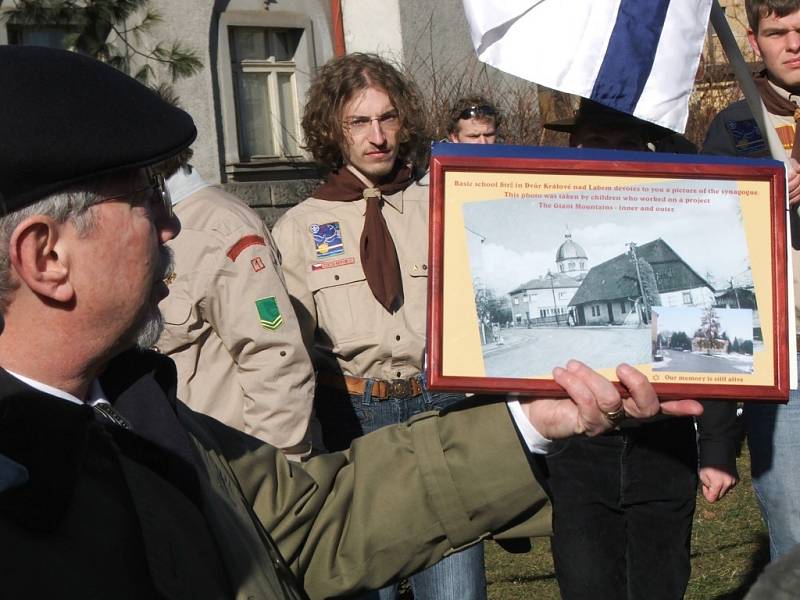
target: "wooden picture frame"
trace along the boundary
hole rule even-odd
[[[439,143],[432,147],[430,180],[431,190],[429,305],[427,378],[432,389],[558,397],[565,393],[551,378],[552,368],[576,357],[616,382],[615,366],[624,361],[644,371],[662,398],[720,398],[786,401],[789,390],[786,199],[784,165],[776,161],[629,152]]]

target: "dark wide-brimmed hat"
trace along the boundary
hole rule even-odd
[[[557,131],[571,133],[586,125],[598,125],[606,127],[636,127],[642,130],[646,140],[653,144],[654,151],[682,154],[697,154],[697,147],[682,135],[671,130],[638,118],[630,114],[621,112],[589,99],[582,97],[579,106],[573,117],[545,123],[543,128]]]
[[[0,45],[0,192],[0,215],[19,209],[48,195],[100,177],[155,164],[184,150],[194,141],[196,134],[194,123],[188,114],[163,100],[152,90],[119,71],[94,59],[68,51],[46,48]]]
[[[645,132],[648,139],[653,141],[670,135],[671,131],[667,129],[640,119],[630,114],[621,112],[589,99],[581,98],[578,109],[572,117],[545,123],[543,127],[551,130],[571,133],[586,124],[609,126],[616,125],[630,127],[634,126],[642,128]]]

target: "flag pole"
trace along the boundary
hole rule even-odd
[[[718,36],[747,102],[760,130],[765,137],[772,158],[784,162],[788,171],[790,167],[786,151],[779,139],[762,100],[725,16],[717,0],[712,0],[710,20]],[[788,288],[788,312],[789,334],[788,344],[789,348],[790,385],[791,389],[798,389],[798,370],[796,361],[791,358],[795,356],[798,348],[796,322],[794,311],[795,305],[792,262],[794,258],[791,244],[787,244]],[[789,223],[793,215],[797,215],[797,211],[789,211],[790,219],[787,219],[787,239],[792,239]]]
[[[731,30],[724,12],[720,6],[718,0],[712,0],[710,19],[712,24],[752,113],[760,130],[765,137],[772,157],[783,162],[787,162],[787,155],[783,145],[779,139],[777,133],[771,123],[768,113],[739,47]]]

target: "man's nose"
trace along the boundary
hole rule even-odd
[[[786,42],[786,46],[789,51],[797,52],[800,51],[800,32],[794,30],[789,32],[788,32],[785,38]]]
[[[157,220],[156,225],[161,243],[165,243],[175,238],[179,233],[181,229],[181,223],[177,216],[174,214],[170,216],[165,215]]]
[[[377,146],[383,145],[386,141],[386,137],[383,131],[380,121],[377,119],[373,119],[370,123],[369,138],[368,138],[371,143]]]

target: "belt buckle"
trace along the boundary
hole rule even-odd
[[[405,399],[413,397],[411,381],[407,379],[395,379],[388,382],[389,383],[390,396]]]

